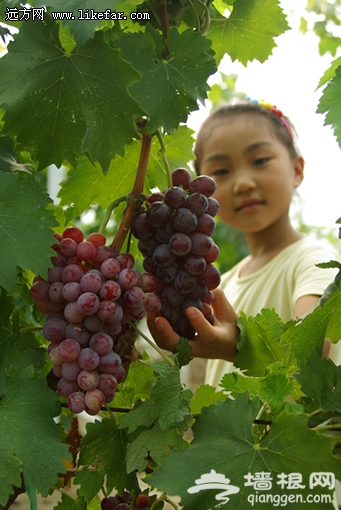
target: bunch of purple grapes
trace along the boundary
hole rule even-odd
[[[109,496],[102,499],[101,504],[101,510],[130,510],[133,499],[131,495],[128,491],[124,491],[123,495],[116,494],[115,496]],[[142,493],[137,496],[134,506],[137,510],[149,510],[151,505],[150,497],[146,494]]]
[[[157,277],[158,289],[154,292],[160,299],[161,305],[159,309],[155,308],[154,312],[166,318],[179,335],[191,339],[196,334],[186,316],[185,311],[191,305],[201,310],[207,320],[213,324],[214,320],[211,307],[213,296],[212,290],[220,284],[220,273],[214,264],[219,254],[219,249],[211,237],[215,229],[214,217],[219,209],[219,203],[211,196],[217,187],[215,181],[207,176],[200,176],[194,179],[186,169],[178,168],[172,172],[172,187],[161,193],[156,191],[147,198],[145,205],[134,218],[131,232],[138,240],[138,247],[144,257],[143,266],[147,272]]]
[[[125,373],[120,356],[114,349],[115,341],[126,332],[128,321],[138,321],[145,316],[145,300],[148,300],[149,291],[155,290],[156,286],[155,278],[147,274],[141,274],[134,269],[134,259],[130,253],[122,253],[116,257],[112,248],[106,245],[106,237],[98,233],[91,234],[85,241],[82,231],[76,227],[68,227],[61,236],[54,234],[55,241],[53,245],[56,255],[52,258],[53,268],[49,268],[47,281],[37,276],[30,290],[30,297],[38,303],[38,307],[42,313],[46,314],[46,321],[43,328],[43,335],[49,342],[48,353],[53,365],[53,372],[58,377],[57,390],[61,397],[67,398],[68,407],[74,413],[79,413],[85,410],[90,414],[97,414],[104,404],[113,401],[118,384],[124,380]]]

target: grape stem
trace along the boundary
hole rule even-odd
[[[111,247],[117,256],[119,254],[129,230],[136,211],[139,206],[137,199],[143,192],[148,163],[150,152],[152,136],[145,130],[141,134],[142,141],[141,144],[140,156],[133,190],[130,194],[128,204],[117,232],[111,244]]]
[[[154,510],[158,504],[162,501],[164,501],[168,503],[176,510],[178,510],[178,506],[166,496],[166,493],[162,493],[160,497],[156,499],[152,505],[151,504],[150,510]]]
[[[173,360],[166,355],[164,353],[157,345],[153,342],[141,331],[139,329],[132,321],[127,322],[151,347],[157,351],[159,355],[163,358],[170,364],[171,368],[175,368],[175,364]]]
[[[170,188],[172,187],[172,174],[167,157],[166,152],[166,146],[163,139],[159,128],[155,133],[157,137],[161,147],[159,153],[160,154],[166,170],[167,183],[167,187]]]
[[[103,221],[102,221],[98,231],[99,233],[103,234],[106,227],[109,221],[113,211],[119,204],[125,201],[128,201],[129,195],[129,194],[122,196],[112,201],[107,208]]]

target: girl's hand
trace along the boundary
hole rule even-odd
[[[197,333],[193,339],[188,342],[192,347],[192,356],[197,357],[211,359],[222,359],[228,361],[234,361],[237,352],[236,347],[239,335],[239,330],[236,324],[237,315],[227,299],[222,289],[218,288],[213,291],[214,295],[214,300],[212,304],[212,308],[215,320],[213,326],[208,322],[200,311],[194,307],[190,307],[186,310],[186,314],[191,324]],[[157,317],[153,314],[148,314],[147,321],[149,329],[155,341],[159,347],[173,352],[180,339],[179,335],[175,333],[168,321],[162,317]]]

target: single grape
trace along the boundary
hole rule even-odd
[[[207,264],[206,268],[205,269],[202,274],[198,276],[198,282],[204,285],[210,290],[212,290],[216,288],[220,283],[220,275],[219,271],[217,267],[211,264]]]
[[[83,412],[85,409],[85,397],[84,393],[77,391],[70,394],[69,393],[67,405],[70,410],[70,411],[76,414]],[[110,510],[109,508],[106,510]]]
[[[85,317],[85,314],[83,314],[78,310],[77,303],[75,302],[69,302],[65,307],[64,311],[64,315],[67,321],[68,321],[72,323],[78,323],[83,321]]]
[[[144,291],[140,288],[135,286],[128,290],[124,293],[124,301],[126,305],[132,308],[138,307],[142,305],[144,301]]]
[[[63,239],[67,238],[71,238],[72,239],[78,244],[83,241],[84,237],[82,232],[79,228],[75,227],[67,227],[63,232],[62,237]]]
[[[172,219],[172,225],[175,231],[184,233],[188,234],[194,231],[197,225],[197,217],[189,209],[185,208],[181,208],[177,210]]]
[[[108,496],[110,497],[105,497],[101,502],[101,510],[115,510],[115,509],[120,502],[119,501],[116,497],[112,496]]]
[[[111,352],[108,353],[100,357],[100,361],[98,367],[98,368],[101,372],[115,375],[115,371],[122,363],[120,356],[117,353]]]
[[[64,284],[70,282],[77,282],[79,283],[81,279],[84,274],[84,272],[80,266],[75,264],[70,264],[65,267],[62,272],[61,277],[62,281]]]
[[[178,257],[184,256],[190,252],[192,246],[192,242],[190,237],[186,234],[184,233],[178,232],[174,234],[173,234],[169,240],[169,247],[170,251]]]
[[[93,233],[88,236],[87,241],[91,242],[96,248],[100,246],[104,246],[106,243],[106,238],[103,234],[99,233]]]
[[[204,195],[200,193],[192,193],[187,199],[185,205],[185,207],[189,209],[197,216],[199,216],[203,214],[207,211],[208,205],[208,198]]]
[[[58,353],[60,357],[64,362],[68,362],[69,363],[75,361],[78,357],[80,353],[80,345],[76,340],[72,339],[65,339],[59,344],[58,349]]]
[[[211,215],[212,217],[216,216],[219,210],[220,206],[218,201],[212,197],[208,197],[208,207],[206,213]]]
[[[72,257],[77,254],[76,253],[77,249],[77,245],[76,241],[71,238],[64,238],[60,241],[59,248],[60,253],[66,257]]]
[[[168,205],[163,202],[153,202],[147,210],[146,215],[149,224],[154,228],[163,226],[170,220],[171,214],[171,210]]]
[[[129,253],[122,253],[117,256],[117,261],[119,262],[121,269],[132,269],[134,266],[134,257]]]
[[[94,370],[98,367],[100,362],[100,358],[97,352],[93,349],[89,347],[86,347],[80,351],[78,358],[78,362],[81,368],[85,370]],[[108,356],[108,353],[107,355],[104,356]]]
[[[162,301],[168,305],[172,307],[174,307],[178,306],[183,302],[184,298],[184,294],[178,292],[172,284],[170,284],[165,287],[162,292]]]
[[[73,393],[78,391],[79,387],[77,381],[69,381],[63,378],[58,381],[57,386],[57,391],[61,397],[66,398],[67,398]]]
[[[99,299],[95,293],[91,292],[86,292],[82,294],[81,294],[77,300],[76,305],[79,312],[85,316],[91,315],[97,312],[99,308],[100,304],[100,303]]]
[[[176,258],[175,254],[171,251],[168,244],[161,244],[154,250],[152,258],[154,262],[157,266],[164,267],[172,265],[175,262]]]
[[[101,275],[96,272],[97,273],[90,271],[85,274],[82,277],[80,281],[80,285],[82,292],[88,292],[97,293],[100,289],[103,282],[103,279]]]
[[[177,273],[177,274],[174,280],[174,286],[177,291],[183,294],[186,294],[193,291],[197,283],[197,280],[195,276],[191,275],[186,271],[182,270]]]
[[[203,256],[207,254],[210,250],[213,244],[213,240],[205,234],[201,233],[194,233],[189,237],[191,237],[192,245],[190,252],[191,254],[196,255]]]
[[[153,229],[152,225],[148,222],[146,213],[140,213],[134,217],[131,228],[131,230],[133,234],[136,239],[146,239],[150,238],[153,234]]]
[[[62,291],[62,295],[64,299],[65,300],[71,302],[77,301],[78,297],[82,294],[83,291],[79,282],[69,282],[64,285],[63,286]]]
[[[161,302],[160,297],[152,292],[148,293],[144,294],[143,302],[145,311],[148,312],[156,313],[160,310]]]
[[[149,496],[146,494],[139,494],[136,499],[136,505],[138,509],[145,509],[148,507],[150,507],[151,503]]]
[[[59,343],[65,339],[65,334],[67,325],[65,321],[61,319],[50,319],[45,322],[43,329],[43,337],[51,342]]]
[[[61,366],[61,373],[62,377],[69,381],[75,381],[81,371],[81,368],[76,360],[72,362],[64,362]]]
[[[97,333],[91,337],[89,344],[92,349],[93,349],[101,356],[111,351],[113,347],[113,341],[111,337],[107,334],[102,332],[98,333]]]
[[[97,386],[100,391],[106,396],[110,396],[115,392],[118,385],[117,379],[111,374],[103,373],[99,375],[98,386]]]
[[[103,262],[101,266],[101,272],[105,278],[113,278],[118,275],[121,270],[121,266],[119,262],[116,258],[110,257]]]
[[[41,280],[34,282],[30,289],[29,294],[32,300],[33,300],[37,302],[45,302],[49,300],[49,291],[50,285],[47,281]]]
[[[51,285],[50,284],[49,293],[49,298],[55,303],[64,303],[65,300],[63,294],[64,283],[60,282],[56,282]]]
[[[110,280],[106,280],[101,286],[99,291],[101,299],[108,301],[116,301],[120,296],[122,291],[120,286],[116,281]]]
[[[96,246],[91,242],[87,241],[83,241],[77,245],[76,254],[76,255],[79,260],[88,262],[92,260],[95,257],[96,253]]]
[[[101,331],[103,329],[104,323],[97,315],[93,315],[85,317],[84,321],[84,325],[90,333],[97,333]]]
[[[51,284],[61,280],[61,274],[63,270],[63,268],[58,266],[54,266],[56,267],[50,268],[48,270],[48,283]]]
[[[198,177],[192,181],[189,187],[189,193],[192,194],[197,192],[209,197],[215,192],[217,186],[215,180],[210,177],[203,175]]]
[[[157,267],[156,272],[157,277],[163,282],[168,283],[172,282],[175,278],[177,274],[178,270],[178,266],[176,264],[172,264],[172,265],[165,267]]]
[[[105,322],[109,322],[117,320],[119,321],[122,319],[123,315],[122,307],[117,303],[113,301],[102,301],[99,305],[97,312],[97,316],[101,321]]]
[[[98,373],[94,370],[80,370],[80,371],[77,377],[77,381],[79,386],[82,390],[87,391],[93,390],[97,388],[99,381],[99,377]]]
[[[184,207],[185,204],[187,199],[187,195],[185,191],[179,187],[175,186],[167,190],[164,196],[164,202],[172,209],[179,209],[180,207]]]
[[[67,338],[72,338],[76,340],[80,345],[82,347],[84,347],[88,345],[89,340],[91,336],[90,332],[85,326],[84,322],[74,323],[70,322],[66,327],[65,334]]]
[[[191,274],[192,275],[197,276],[203,272],[206,267],[206,261],[204,257],[200,257],[197,255],[189,255],[189,256],[185,258],[183,267],[187,273]]]
[[[198,232],[206,234],[207,236],[211,236],[214,232],[216,227],[216,224],[213,218],[208,214],[203,214],[197,218],[198,222],[196,227],[195,232]]]
[[[103,393],[99,390],[97,389],[92,389],[94,390],[87,391],[85,394],[85,402],[86,410],[95,411],[93,412],[98,413],[101,409],[105,402],[105,397]]]
[[[137,284],[138,280],[138,276],[137,276],[135,271],[131,269],[127,268],[122,270],[121,270],[117,277],[117,282],[123,290],[129,289],[133,287]]]
[[[176,168],[172,173],[172,182],[173,186],[181,186],[183,189],[188,190],[192,180],[191,174],[186,169],[182,168]]]

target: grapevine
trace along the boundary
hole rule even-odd
[[[278,0],[236,0],[232,2],[201,0],[121,2],[103,1],[100,6],[88,3],[89,11],[122,12],[113,22],[103,15],[88,21],[78,20],[79,0],[67,1],[68,17],[59,16],[67,6],[56,0],[43,3],[33,0],[24,6],[17,2],[0,2],[0,47],[9,51],[0,58],[0,228],[1,251],[0,290],[0,449],[1,453],[0,510],[9,510],[23,492],[27,509],[40,508],[36,497],[58,495],[55,510],[162,510],[166,504],[175,510],[217,507],[214,490],[192,495],[187,490],[215,467],[240,490],[223,506],[245,508],[250,488],[244,486],[246,474],[271,470],[274,478],[295,468],[308,481],[311,471],[332,473],[341,480],[340,451],[339,367],[313,356],[327,336],[335,344],[339,339],[340,279],[327,288],[321,305],[305,318],[284,325],[273,310],[262,310],[258,316],[237,319],[242,334],[237,360],[243,373],[222,380],[222,392],[201,385],[194,394],[182,381],[181,368],[192,359],[188,340],[196,337],[186,318],[187,306],[196,306],[212,322],[212,294],[219,282],[220,261],[215,220],[219,206],[214,197],[214,184],[190,172],[194,134],[186,125],[188,116],[209,98],[209,80],[226,54],[245,65],[255,59],[263,62],[272,52],[277,37],[289,28]],[[166,316],[181,338],[174,354],[166,356],[139,325],[147,313]],[[336,63],[323,79],[326,84],[319,109],[328,113],[327,122],[337,126],[340,79]],[[155,348],[155,358],[138,348],[137,337]],[[222,258],[236,259],[240,255],[233,240]],[[61,184],[56,201],[49,186],[51,175]],[[315,487],[314,496],[331,495],[329,488]],[[90,228],[83,219],[88,210],[95,214]],[[270,510],[269,504],[255,505],[255,509]],[[287,496],[285,488],[275,487],[281,497]],[[179,505],[167,494],[181,497]],[[302,496],[310,494],[307,481]],[[131,13],[142,14],[133,21]]]

